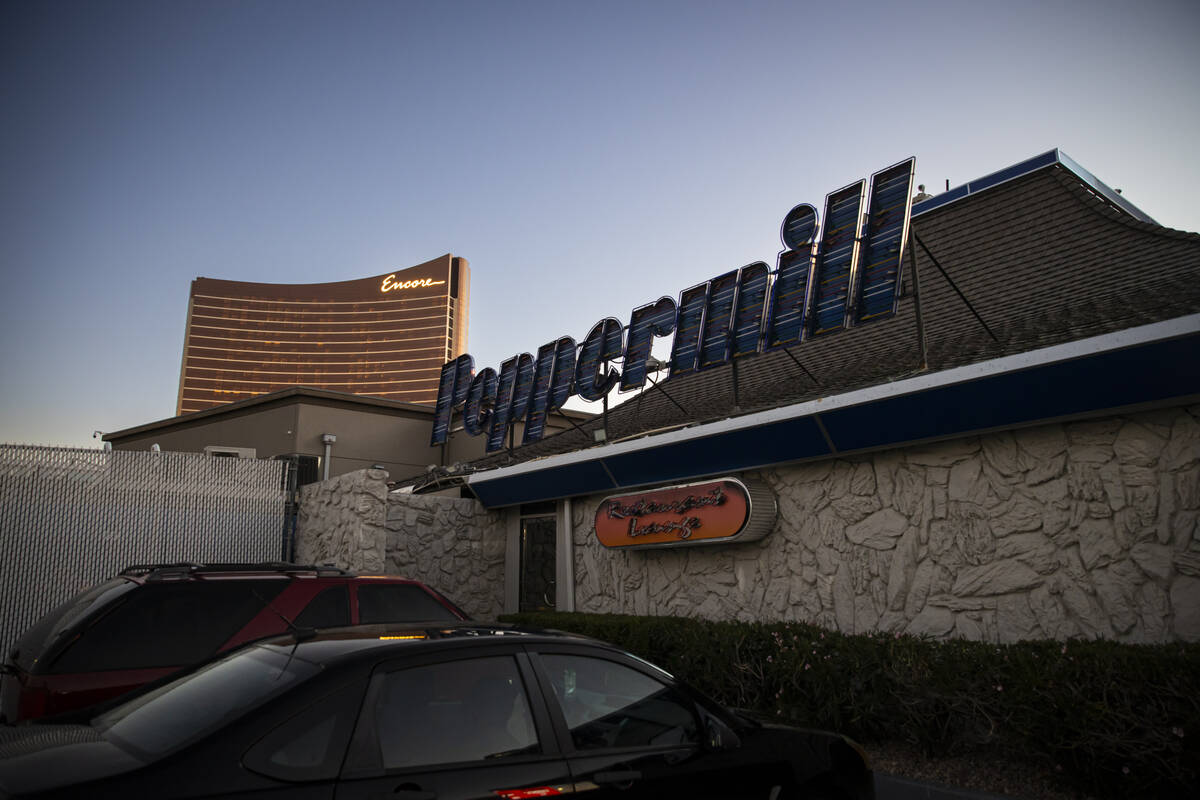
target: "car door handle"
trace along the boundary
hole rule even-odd
[[[630,784],[642,778],[642,772],[635,770],[616,770],[614,771],[606,771],[595,773],[593,780],[596,784],[603,785]]]

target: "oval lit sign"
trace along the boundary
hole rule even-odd
[[[595,528],[598,540],[606,547],[631,549],[749,541],[765,535],[773,526],[776,513],[775,500],[769,489],[731,478],[724,478],[715,481],[656,489],[634,494],[606,497],[596,511]]]

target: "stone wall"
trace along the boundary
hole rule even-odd
[[[331,564],[362,574],[390,574],[420,580],[446,595],[474,619],[493,620],[503,610],[505,530],[502,514],[485,511],[479,503],[468,499],[388,493],[384,470],[361,470],[302,488],[297,526],[297,560],[302,563]]]
[[[389,497],[386,527],[387,573],[417,578],[445,594],[474,619],[494,621],[503,611],[506,532],[503,515],[498,512],[488,512],[476,500],[424,495],[396,494]]]
[[[382,574],[385,567],[385,529],[387,498],[387,471],[368,469],[344,474],[300,489],[296,533],[296,562],[304,564],[331,565],[359,573]]]
[[[760,541],[741,545],[641,551],[608,551],[597,543],[593,529],[598,496],[573,504],[578,611],[690,615],[718,619],[810,621],[849,632],[890,631],[1005,642],[1034,638],[1102,637],[1137,643],[1200,638],[1200,405],[999,433],[755,473],[774,488],[781,510],[776,530]]]

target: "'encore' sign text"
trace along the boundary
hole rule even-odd
[[[432,278],[413,279],[404,281],[395,281],[395,274],[390,274],[384,278],[381,284],[380,290],[383,294],[391,291],[425,287],[445,284],[445,280],[435,280]]]
[[[464,431],[471,436],[487,433],[486,451],[502,450],[511,425],[524,419],[523,444],[541,440],[548,414],[559,409],[573,394],[589,401],[599,400],[618,384],[622,392],[643,387],[654,338],[673,335],[670,363],[670,377],[717,366],[736,358],[785,347],[895,313],[904,245],[907,237],[915,159],[909,159],[872,175],[869,194],[865,178],[826,196],[824,226],[819,228],[817,210],[810,204],[799,204],[786,215],[780,235],[785,248],[779,255],[775,271],[759,261],[680,292],[678,301],[668,296],[632,310],[627,327],[611,316],[596,323],[579,346],[572,337],[563,337],[539,347],[536,356],[524,352],[504,361],[498,372],[488,367],[475,374],[473,357],[464,354],[442,366],[431,442],[432,446],[446,442],[453,412],[461,408]],[[622,364],[620,373],[609,365],[616,360]]]

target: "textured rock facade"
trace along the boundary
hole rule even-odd
[[[446,595],[474,619],[494,619],[502,611],[504,592],[505,529],[502,515],[484,510],[476,501],[444,497],[387,494],[387,472],[380,470],[362,470],[302,488],[297,528],[297,560],[302,563],[331,564],[363,574],[386,574],[418,579]]]
[[[1200,405],[986,435],[757,473],[775,489],[780,513],[775,531],[752,544],[634,552],[605,550],[595,539],[594,518],[599,496],[573,504],[578,611],[689,615],[717,619],[810,621],[847,632],[890,631],[1004,642],[1035,638],[1102,637],[1137,643],[1200,638]]]
[[[384,571],[385,558],[384,549],[386,540],[384,534],[387,498],[387,471],[371,469],[349,473],[318,483],[302,487],[299,492],[299,506],[296,528],[296,561],[303,564],[331,565],[357,572],[379,574]]]
[[[503,514],[496,512],[488,512],[476,500],[422,495],[389,495],[386,525],[386,541],[387,573],[416,578],[444,593],[474,619],[493,620],[503,611],[506,537]]]

